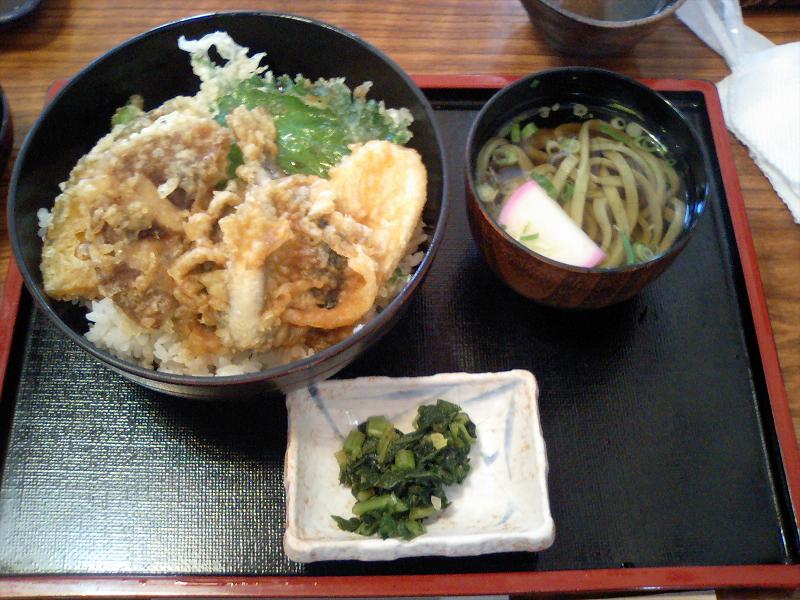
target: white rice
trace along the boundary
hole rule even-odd
[[[43,241],[45,238],[48,230],[52,223],[53,218],[52,213],[47,208],[42,208],[37,211],[38,229],[37,234]]]
[[[304,358],[314,353],[309,347],[297,346],[256,353],[247,352],[199,355],[191,353],[168,329],[152,330],[143,328],[124,314],[109,297],[91,302],[91,310],[85,315],[91,326],[84,337],[97,346],[124,360],[128,360],[146,368],[156,368],[160,371],[178,374],[202,375],[235,375],[258,371]]]
[[[125,315],[110,298],[92,301],[86,317],[90,324],[85,337],[92,343],[118,357],[144,367],[170,373],[203,376],[217,376],[236,375],[259,371],[298,360],[313,354],[313,350],[305,346],[297,346],[256,353],[250,352],[198,355],[194,354],[179,341],[174,334],[166,328],[155,330],[142,327]],[[428,238],[421,221],[407,246],[409,251],[401,261],[394,276],[381,287],[375,305],[354,328],[353,333],[359,330],[398,294],[424,256],[424,251],[418,249]],[[43,240],[52,222],[52,213],[43,208],[37,211],[38,234]]]

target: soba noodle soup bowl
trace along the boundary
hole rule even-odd
[[[689,124],[672,104],[649,87],[612,72],[591,68],[562,68],[532,74],[500,90],[480,111],[469,133],[466,150],[466,198],[471,234],[492,271],[519,294],[543,304],[561,308],[586,309],[608,306],[631,298],[665,271],[689,242],[708,200],[705,162],[698,139]]]
[[[407,308],[426,275],[441,240],[447,208],[447,199],[442,146],[430,103],[408,75],[379,50],[346,31],[324,23],[298,16],[263,12],[232,12],[204,15],[167,24],[137,36],[108,52],[80,71],[46,107],[22,147],[12,176],[9,198],[9,225],[12,247],[26,285],[42,313],[73,342],[108,368],[141,385],[167,394],[191,398],[212,399],[276,396],[331,376],[357,358],[393,327]],[[285,363],[265,364],[261,370],[220,376],[157,371],[117,356],[91,342],[83,335],[89,330],[85,306],[53,299],[45,293],[41,264],[43,243],[37,232],[37,213],[42,209],[52,209],[61,182],[67,180],[74,165],[110,130],[110,118],[134,93],[143,97],[146,111],[173,97],[197,94],[201,82],[192,71],[189,55],[177,46],[181,35],[193,41],[214,32],[227,32],[236,43],[249,48],[251,54],[266,52],[264,61],[275,74],[302,74],[311,80],[343,77],[351,88],[369,80],[373,84],[368,97],[385,101],[386,107],[407,107],[413,117],[409,146],[418,152],[427,170],[427,198],[421,213],[426,239],[421,242],[421,261],[406,275],[400,291],[375,314],[370,313],[348,334],[314,353]]]

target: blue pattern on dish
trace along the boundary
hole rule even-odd
[[[508,410],[506,418],[505,437],[505,442],[504,446],[505,452],[505,462],[509,479],[512,479],[511,462],[511,446],[513,435],[513,430],[515,419],[514,403],[512,398],[508,404]]]
[[[509,520],[513,515],[515,511],[513,503],[509,502],[507,511],[497,524],[502,525],[509,521]]]
[[[511,389],[513,389],[519,386],[520,382],[513,381],[515,382],[509,382],[486,391],[470,398],[464,399],[461,400],[461,404],[465,405],[494,397]]]
[[[327,421],[333,430],[340,439],[344,440],[344,436],[341,432],[325,406],[323,400],[320,395],[319,390],[316,384],[312,384],[308,389],[311,397],[316,405]]]
[[[381,400],[405,400],[420,396],[429,395],[435,398],[445,394],[455,386],[452,384],[438,384],[416,389],[400,389],[392,391],[380,391]],[[373,390],[366,390],[364,394],[353,394],[349,397],[354,400],[375,400],[375,394]]]
[[[499,454],[499,450],[498,452],[497,450],[490,454],[483,454],[482,452],[482,457],[486,465],[492,465],[497,458]]]

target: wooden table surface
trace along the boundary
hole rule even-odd
[[[271,3],[240,0],[234,8],[285,11],[320,19],[350,30],[383,50],[410,73],[457,74],[466,73],[519,75],[554,66],[585,65],[604,67],[640,78],[699,78],[716,82],[729,73],[725,62],[673,17],[628,56],[614,59],[577,59],[555,56],[532,26],[518,0],[412,0],[389,2],[378,0],[275,0]],[[41,110],[48,85],[55,79],[71,76],[92,59],[135,34],[176,18],[231,8],[222,2],[166,0],[151,3],[102,0],[45,0],[35,13],[0,30],[0,84],[5,90],[12,109],[15,133],[14,154]],[[732,145],[756,249],[773,330],[796,431],[800,431],[800,245],[800,229],[741,144],[733,138]],[[746,11],[746,23],[778,44],[800,39],[800,10],[771,10]],[[4,203],[0,219],[0,275],[6,272],[10,251],[4,207],[11,165],[0,178],[0,197]],[[789,597],[784,593],[765,595],[725,592],[724,598]]]

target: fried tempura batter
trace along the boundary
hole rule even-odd
[[[426,172],[417,152],[382,140],[351,146],[352,153],[330,172],[330,180],[310,175],[285,176],[278,170],[274,120],[263,108],[232,110],[223,126],[201,110],[188,98],[178,98],[111,132],[75,168],[54,206],[52,224],[47,232],[41,264],[46,292],[55,299],[84,301],[107,297],[139,327],[172,334],[190,354],[261,352],[298,346],[320,349],[343,338],[374,309],[381,290],[408,251],[426,198]],[[232,144],[238,146],[244,161],[230,181],[226,172]]]

